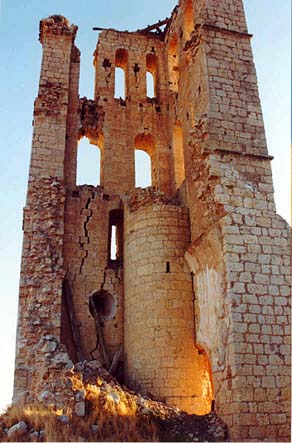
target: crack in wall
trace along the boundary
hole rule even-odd
[[[92,219],[93,212],[90,208],[91,201],[95,198],[95,195],[93,191],[92,196],[88,198],[84,208],[81,209],[80,214],[82,216],[84,211],[88,211],[86,213],[86,219],[83,225],[84,233],[84,238],[87,240],[83,242],[80,239],[80,249],[85,252],[85,255],[82,257],[79,272],[79,274],[82,274],[86,259],[88,258],[89,254],[89,252],[85,245],[89,245],[90,241],[88,229],[88,222],[89,224],[91,217]]]
[[[103,290],[106,283],[106,279],[107,275],[106,277],[107,272],[107,268],[106,266],[103,272],[103,281],[101,285],[101,290]]]

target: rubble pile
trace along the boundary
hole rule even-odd
[[[12,406],[5,414],[0,417],[0,441],[27,441],[36,442],[59,441],[212,441],[227,441],[227,428],[223,423],[214,413],[204,416],[190,415],[176,408],[167,406],[163,403],[129,390],[126,386],[121,384],[104,369],[99,361],[95,360],[82,362],[75,365],[70,361],[68,356],[52,338],[45,343],[46,349],[52,358],[52,369],[59,370],[60,378],[56,381],[58,390],[49,376],[46,390],[41,393],[35,403],[29,406]],[[67,407],[57,409],[56,402],[60,405],[58,398],[62,390],[62,399],[67,398]]]

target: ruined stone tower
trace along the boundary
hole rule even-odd
[[[33,140],[27,199],[24,215],[24,237],[21,275],[14,400],[36,398],[43,388],[46,373],[54,374],[54,366],[49,358],[49,338],[53,337],[63,344],[73,362],[105,356],[96,347],[97,335],[93,309],[100,317],[109,363],[120,349],[120,371],[130,387],[192,413],[205,414],[213,408],[227,422],[233,441],[283,441],[289,439],[289,293],[289,226],[275,213],[270,158],[267,150],[253,58],[241,0],[181,0],[169,19],[137,32],[102,31],[93,57],[96,74],[94,99],[79,99],[78,90],[80,53],[73,43],[78,28],[59,15],[40,21],[40,37],[43,53],[39,92],[35,103]],[[78,140],[85,136],[101,149],[101,186],[76,186]],[[152,188],[135,188],[134,151],[139,148],[150,154],[152,167]],[[125,99],[114,98],[115,71],[118,66],[125,72]],[[146,72],[154,76],[155,98],[146,97]],[[110,255],[113,227],[117,230],[117,251],[115,260]]]

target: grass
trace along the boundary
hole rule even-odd
[[[158,441],[158,432],[155,420],[151,415],[144,415],[139,412],[136,401],[137,397],[123,390],[117,385],[112,386],[104,384],[102,380],[98,380],[96,385],[89,384],[85,386],[78,377],[73,377],[73,391],[85,389],[86,417],[78,417],[71,411],[49,409],[41,404],[33,404],[29,406],[11,406],[0,418],[0,441],[8,442],[7,435],[4,429],[9,428],[22,420],[28,425],[28,433],[44,431],[43,437],[37,441],[55,442],[92,441]],[[60,422],[59,415],[67,414],[69,420],[68,424]],[[19,436],[15,441],[28,441],[28,435]]]

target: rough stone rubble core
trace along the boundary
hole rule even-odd
[[[50,339],[57,340],[68,351],[57,358],[76,362],[81,354],[89,361],[97,343],[94,319],[89,310],[89,298],[95,294],[110,293],[115,305],[114,318],[104,319],[104,340],[111,361],[122,344],[123,354],[119,370],[130,387],[191,413],[206,414],[214,404],[217,414],[227,423],[232,441],[289,441],[290,350],[289,309],[290,282],[289,227],[275,212],[270,157],[267,150],[253,58],[241,0],[181,0],[164,32],[123,32],[108,30],[100,33],[94,57],[96,75],[94,100],[79,99],[78,90],[80,53],[74,44],[77,28],[60,15],[41,20],[40,33],[43,55],[39,91],[34,110],[34,129],[27,201],[24,211],[24,236],[21,274],[14,391],[14,401],[32,401],[48,388],[56,404],[67,403],[58,378],[60,362],[51,357]],[[101,149],[101,187],[76,186],[77,152],[78,139],[84,136]],[[135,189],[134,151],[138,148],[150,154],[152,165],[152,188]],[[115,66],[125,71],[126,100],[114,99]],[[110,260],[110,233],[113,225],[117,226],[119,258]],[[156,98],[148,99],[146,93],[146,71],[154,76]],[[68,309],[63,289],[65,280],[72,293],[74,313]]]

